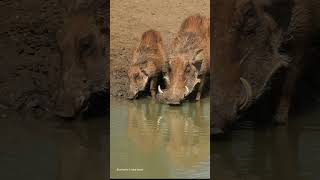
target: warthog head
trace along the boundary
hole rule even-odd
[[[211,96],[213,99],[211,115],[212,119],[212,132],[215,134],[220,134],[239,117],[239,113],[249,108],[253,101],[258,100],[262,94],[264,94],[271,82],[272,77],[282,71],[286,65],[287,57],[279,53],[282,37],[282,33],[279,27],[279,23],[266,11],[267,9],[276,10],[271,8],[273,2],[282,2],[287,0],[276,1],[270,0],[216,0],[214,4],[214,20],[216,32],[214,46],[215,50],[211,80]],[[284,20],[283,23],[288,20]]]
[[[88,105],[88,99],[91,94],[98,92],[103,91],[106,85],[106,77],[105,73],[106,69],[106,63],[103,57],[103,37],[96,25],[94,17],[86,15],[73,15],[65,21],[62,29],[57,32],[57,39],[61,55],[61,73],[60,86],[55,95],[55,114],[62,117],[73,117],[83,110],[85,110]]]
[[[161,74],[163,64],[165,56],[166,56],[164,50],[161,36],[159,32],[151,29],[143,33],[141,40],[139,44],[134,52],[133,57],[131,62],[132,64],[128,70],[129,87],[128,94],[128,98],[133,99],[137,97],[140,92],[146,90],[148,84],[151,86],[156,86],[150,83],[156,83],[159,75]],[[150,82],[152,78],[155,81]]]
[[[180,104],[195,88],[200,82],[200,69],[201,63],[196,60],[203,57],[203,52],[195,53],[196,54],[194,58],[192,58],[192,53],[181,54],[176,56],[175,59],[170,60],[166,66],[167,67],[164,74],[164,78],[169,89],[162,90],[158,85],[159,97],[164,101],[169,104]],[[186,61],[186,59],[191,59],[191,61]]]
[[[137,97],[139,92],[141,92],[145,90],[150,77],[149,78],[149,74],[146,72],[152,73],[148,70],[156,69],[155,68],[154,64],[146,62],[145,64],[135,65],[129,68],[131,69],[128,70],[129,84],[128,97],[129,99],[133,99]]]
[[[210,26],[209,19],[205,17],[197,15],[199,16],[191,16],[186,19],[182,24],[179,32],[173,43],[172,53],[170,55],[169,61],[165,65],[164,70],[164,78],[166,82],[167,88],[162,90],[158,85],[158,90],[159,94],[158,96],[160,100],[168,104],[180,104],[186,97],[192,93],[203,79],[202,76],[206,76],[209,71],[209,38]]]

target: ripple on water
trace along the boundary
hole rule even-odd
[[[181,178],[179,177],[209,178],[210,174],[210,170],[209,161],[210,157],[209,114],[209,99],[204,99],[200,102],[194,103],[185,103],[181,106],[170,106],[147,99],[132,101],[111,101],[111,118],[110,122],[111,134],[111,177],[120,177],[124,178],[137,176],[147,178]],[[126,172],[121,172],[113,171],[118,167],[125,167],[135,168],[139,167],[144,169],[143,173],[134,171]]]

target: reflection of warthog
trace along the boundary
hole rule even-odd
[[[89,180],[93,179],[100,180],[106,179],[107,177],[106,171],[108,158],[106,148],[105,146],[107,138],[109,138],[105,132],[105,122],[99,120],[95,120],[89,123],[79,124],[73,124],[70,129],[65,129],[63,133],[59,132],[59,136],[55,137],[57,141],[57,148],[59,148],[59,152],[57,160],[59,164],[59,169],[57,179],[62,180]]]
[[[89,16],[84,13],[77,13],[66,19],[62,28],[57,34],[57,38],[61,55],[61,78],[60,87],[56,93],[55,97],[56,102],[55,107],[55,113],[62,117],[73,117],[78,113],[86,108],[88,104],[88,99],[91,94],[105,90],[106,82],[106,63],[103,58],[103,36],[97,26],[94,17]]]
[[[209,135],[209,122],[203,118],[203,110],[202,105],[198,104],[196,105],[200,105],[195,108],[196,112],[193,116],[192,113],[186,114],[183,113],[180,108],[178,109],[168,109],[165,118],[168,125],[169,136],[167,144],[166,149],[170,158],[174,163],[178,167],[188,168],[192,167],[200,162],[208,160],[209,154],[210,153],[209,144],[210,140]]]
[[[158,82],[158,80],[162,72],[162,67],[164,63],[165,59],[165,53],[160,33],[154,30],[150,30],[143,33],[141,40],[133,55],[132,64],[128,71],[128,76],[130,83],[129,85],[128,96],[129,99],[133,99],[137,97],[139,92],[144,91],[147,87],[148,82],[150,82],[150,89],[152,97],[155,98]]]
[[[285,68],[289,59],[279,52],[286,54],[293,59],[288,66],[285,77],[282,90],[277,91],[275,95],[281,97],[275,99],[276,114],[275,115],[275,122],[280,123],[286,123],[291,102],[291,97],[294,92],[296,81],[306,61],[303,60],[306,48],[310,44],[310,40],[312,33],[319,29],[318,22],[320,5],[319,1],[309,0],[243,0],[232,0],[228,1],[220,0],[216,0],[214,4],[215,8],[214,13],[216,32],[216,42],[215,40],[216,51],[213,63],[212,90],[212,95],[214,100],[212,104],[213,132],[220,133],[236,119],[240,111],[245,110],[264,95],[269,88],[275,89],[279,88],[272,81],[277,73],[282,72]]]
[[[288,179],[293,180],[302,179],[300,172],[300,168],[301,161],[299,157],[300,152],[299,143],[299,137],[297,132],[291,133],[290,132],[289,128],[283,127],[277,127],[271,131],[260,132],[260,130],[253,133],[250,129],[250,132],[237,133],[237,138],[233,139],[231,143],[214,144],[214,150],[211,154],[211,169],[214,174],[212,174],[212,179],[227,180],[254,179]]]
[[[209,18],[198,15],[187,17],[186,19],[182,24],[176,38],[175,38],[169,60],[166,64],[164,69],[165,75],[165,79],[169,87],[165,90],[161,90],[159,85],[159,98],[163,101],[169,104],[178,104],[194,91],[196,92],[196,100],[199,100],[201,96],[203,87],[207,82],[207,76],[209,75],[210,67],[210,51],[209,53],[210,45],[210,22]]]
[[[180,107],[175,107],[168,109],[162,109],[161,104],[154,103],[148,104],[129,103],[128,116],[128,136],[137,146],[141,150],[148,153],[157,152],[161,147],[161,143],[165,143],[165,149],[171,161],[178,167],[190,167],[208,159],[209,155],[209,122],[204,119],[203,114],[203,107],[199,103],[197,107],[192,107],[194,111],[187,111],[190,113],[184,113]]]
[[[151,152],[159,148],[160,142],[160,116],[156,116],[161,112],[160,105],[155,103],[150,105],[133,102],[129,103],[128,110],[128,137],[133,140],[138,147],[145,152]]]

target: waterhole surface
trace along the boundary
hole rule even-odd
[[[209,103],[209,98],[203,99],[199,102],[186,102],[181,106],[169,106],[150,99],[141,99],[133,101],[125,101],[111,100],[110,117],[110,170],[111,178],[206,178],[210,178],[210,157],[209,114],[210,110]]]
[[[52,118],[36,117],[32,115],[26,115],[20,112],[8,111],[0,111],[0,119],[1,123],[0,130],[0,179],[3,180],[103,180],[107,179],[107,170],[108,164],[107,153],[108,131],[107,127],[108,117],[91,118],[86,120],[65,120]]]
[[[320,107],[313,112],[307,112],[302,115],[290,118],[288,127],[275,127],[259,126],[255,125],[251,122],[242,122],[232,133],[232,138],[222,141],[213,141],[212,148],[212,159],[211,166],[214,179],[221,180],[310,180],[318,180],[320,176],[320,170],[319,166],[320,158]]]

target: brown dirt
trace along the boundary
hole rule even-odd
[[[151,29],[155,29],[161,33],[166,49],[178,30],[180,25],[184,19],[191,15],[199,13],[199,14],[209,16],[210,14],[210,0],[161,0],[163,1],[155,0],[111,0],[110,3],[110,77],[110,94],[114,97],[127,97],[128,80],[127,79],[127,70],[130,64],[130,59],[137,44],[138,44],[143,32]]]
[[[16,108],[23,107],[32,107],[46,104],[50,98],[53,90],[57,87],[60,58],[56,40],[56,31],[61,27],[64,18],[68,16],[65,5],[69,3],[69,0],[4,0],[0,2],[0,67],[0,110],[10,107]],[[96,21],[102,21],[100,19]]]
[[[17,107],[27,103],[35,103],[45,96],[48,97],[51,89],[55,88],[56,68],[58,64],[59,56],[55,40],[55,33],[57,29],[62,22],[63,17],[65,13],[62,8],[58,7],[57,0],[42,1],[28,0],[21,0],[17,1],[11,0],[0,1],[0,47],[1,51],[0,62],[0,104]],[[53,9],[50,7],[57,7]]]

